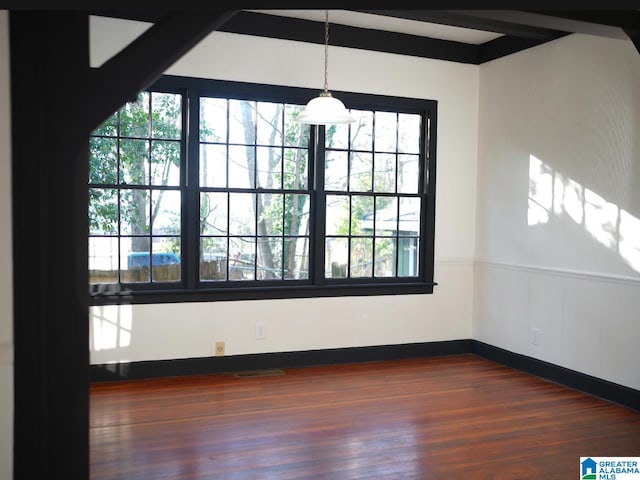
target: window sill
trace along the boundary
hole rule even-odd
[[[250,287],[187,290],[183,289],[143,291],[127,290],[93,293],[89,294],[89,306],[95,306],[108,305],[205,302],[244,300],[281,299],[352,296],[405,295],[412,294],[433,294],[433,288],[438,283],[418,282],[413,283],[377,284],[340,284],[317,286],[310,285]]]

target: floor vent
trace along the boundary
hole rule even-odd
[[[250,378],[257,377],[274,376],[278,376],[285,375],[284,371],[279,369],[264,369],[260,370],[256,370],[236,372],[234,376],[238,378]]]

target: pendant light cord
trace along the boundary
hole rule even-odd
[[[324,69],[324,93],[327,94],[328,92],[328,51],[329,33],[328,10],[325,10],[325,49],[324,54],[325,58]]]

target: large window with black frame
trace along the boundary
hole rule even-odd
[[[306,102],[315,92],[300,89],[174,77],[165,77],[119,110],[93,133],[90,138],[89,211],[89,246],[90,292],[93,304],[121,299],[142,302],[317,296],[422,293],[432,293],[435,210],[435,155],[436,101],[345,93],[342,97],[357,121],[349,125],[309,126],[296,121]]]

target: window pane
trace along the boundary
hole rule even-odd
[[[398,238],[398,276],[401,277],[418,276],[419,239],[414,237],[415,238]]]
[[[254,172],[255,166],[255,152],[254,147],[238,146],[229,146],[229,188],[252,188],[255,184]]]
[[[176,141],[165,141],[155,140],[151,142],[151,183],[155,185],[176,186],[180,185],[180,143]]]
[[[285,105],[285,134],[284,145],[289,146],[305,148],[308,147],[310,125],[306,124],[303,124],[296,121],[299,115],[302,111],[303,107],[299,105]]]
[[[118,238],[98,237],[89,237],[89,281],[91,284],[106,283],[118,283]]]
[[[200,100],[200,125],[199,134],[201,141],[214,142],[227,142],[227,100],[225,99],[203,97]]]
[[[309,237],[292,237],[284,239],[284,279],[308,279],[309,245]]]
[[[325,165],[325,190],[342,191],[347,191],[348,167],[348,152],[327,151]]]
[[[419,154],[420,152],[421,116],[416,114],[415,114],[399,114],[398,123],[399,135],[398,152],[407,153]]]
[[[258,187],[267,188],[282,188],[281,184],[282,176],[282,148],[257,147],[257,167]]]
[[[284,181],[283,188],[288,189],[306,189],[308,184],[308,155],[307,150],[287,148],[283,151],[285,156],[284,163]]]
[[[180,140],[182,131],[182,112],[181,95],[169,93],[151,92],[152,106],[152,138],[175,139]]]
[[[283,240],[281,237],[273,238],[263,238],[258,238],[258,253],[257,276],[258,280],[271,279],[282,279],[282,270]]]
[[[127,283],[146,282],[150,282],[150,239],[147,237],[121,237],[120,242],[120,269],[121,281]]]
[[[420,199],[415,197],[405,198],[400,198],[399,234],[406,236],[418,236],[420,228],[420,218],[421,214]]]
[[[378,152],[396,152],[397,146],[397,114],[393,112],[375,112],[375,150]]]
[[[120,135],[128,137],[140,137],[144,138],[149,137],[150,131],[149,104],[149,92],[143,92],[138,95],[136,102],[132,102],[126,103],[124,107],[120,110]]]
[[[227,192],[216,193],[212,192],[208,192],[200,194],[200,233],[206,235],[224,235],[228,233],[228,215]],[[224,250],[226,251],[226,244]]]
[[[349,190],[356,192],[368,192],[372,191],[373,156],[369,153],[363,153],[353,152],[350,157],[351,161],[349,177]]]
[[[278,103],[257,102],[257,145],[282,145],[282,139],[283,105]]]
[[[258,235],[265,236],[282,235],[283,231],[283,194],[258,194]]]
[[[327,148],[342,149],[347,149],[349,145],[348,146],[349,132],[349,124],[336,124],[326,126],[325,133],[325,144]]]
[[[135,189],[137,190],[121,190],[120,221],[121,234],[131,234],[135,235],[144,234],[148,234],[150,230],[149,219],[149,190]]]
[[[349,218],[350,213],[349,200],[349,196],[343,195],[326,195],[326,235],[344,235],[349,233]]]
[[[180,237],[167,237],[157,238],[152,239],[152,280],[155,282],[173,282],[180,281],[180,265],[181,261],[180,256],[181,249],[180,244]]]
[[[117,143],[117,139],[113,138],[92,137],[90,140],[90,156],[89,179],[89,183],[98,184],[109,184],[113,185],[117,184],[117,160],[118,154]]]
[[[255,131],[256,117],[256,102],[230,99],[229,102],[229,143],[252,145],[256,143]]]
[[[373,240],[369,238],[351,238],[350,275],[352,277],[372,277],[373,259]]]
[[[418,193],[419,191],[420,180],[419,173],[419,155],[398,155],[398,193]]]
[[[149,140],[140,140],[122,139],[120,143],[120,182],[132,185],[149,185]]]
[[[227,145],[216,145],[202,144],[200,147],[200,186],[205,187],[227,187]]]
[[[398,200],[394,197],[377,197],[376,199],[375,222],[376,236],[395,236],[398,232]]]
[[[309,218],[310,196],[306,194],[285,194],[285,216],[284,235],[299,236],[309,235]]]
[[[374,191],[377,192],[394,193],[396,186],[396,155],[394,154],[374,153]]]
[[[201,237],[201,244],[200,267],[200,280],[226,280],[227,276],[227,237]]]
[[[370,196],[354,196],[351,200],[351,235],[373,235],[373,231],[367,224],[366,220],[374,212],[374,197]]]
[[[349,245],[349,238],[343,238],[327,237],[325,241],[325,278],[347,278],[347,268]]]
[[[118,216],[117,189],[89,189],[89,235],[117,235],[118,231]]]
[[[245,193],[231,193],[229,196],[229,216],[230,214],[229,229],[231,235],[255,235],[255,194]]]
[[[255,280],[255,247],[256,249],[255,237],[231,237],[229,244],[229,280]]]
[[[350,149],[355,150],[372,151],[373,147],[372,145],[373,129],[373,113],[369,111],[352,111],[357,121],[350,125],[351,139]]]
[[[181,230],[181,195],[180,191],[172,190],[152,190],[152,233],[155,235],[161,234],[170,235],[179,235]]]
[[[377,277],[390,277],[395,276],[395,250],[396,240],[393,238],[375,238],[375,250],[374,275]]]

